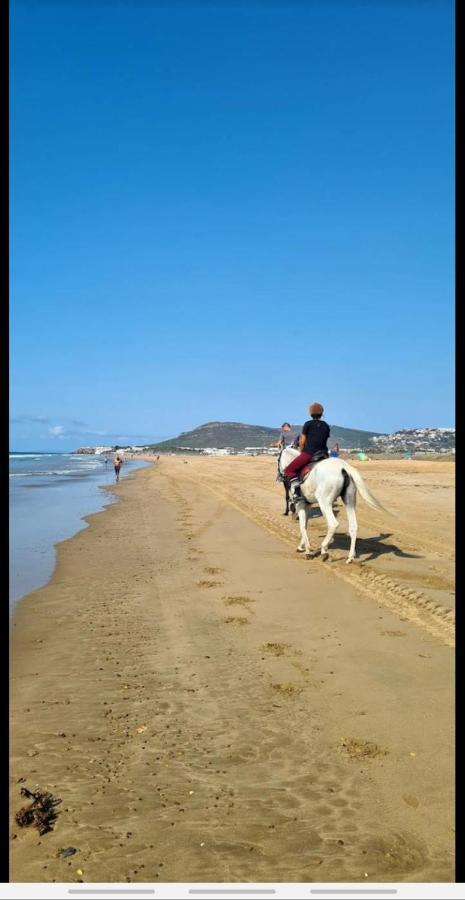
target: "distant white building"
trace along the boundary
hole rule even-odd
[[[247,454],[255,455],[262,454],[268,454],[268,453],[270,449],[268,446],[260,446],[256,447],[245,447],[243,451]]]
[[[231,455],[235,452],[233,448],[217,448],[207,447],[203,448],[201,452],[206,455],[221,456]]]

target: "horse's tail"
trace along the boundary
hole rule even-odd
[[[373,495],[369,490],[364,481],[359,471],[345,460],[342,467],[342,468],[353,480],[358,491],[366,503],[373,508],[379,511],[383,511],[387,513],[390,513]]]

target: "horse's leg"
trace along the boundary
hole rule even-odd
[[[351,480],[343,499],[346,508],[348,523],[348,528],[351,541],[348,559],[346,561],[347,564],[351,563],[356,557],[356,543],[358,527],[355,510],[356,502],[356,488],[354,484]]]
[[[300,501],[297,511],[299,522],[301,540],[296,552],[306,553],[307,558],[310,558],[310,545],[307,531],[308,511],[308,506]]]
[[[325,518],[328,528],[327,533],[321,545],[320,551],[323,558],[327,556],[328,552],[328,546],[332,540],[335,533],[338,527],[338,521],[333,512],[332,504],[333,502],[332,490],[329,494],[327,490],[322,489],[315,494],[321,511]]]
[[[284,513],[282,514],[286,516],[289,514],[289,488],[287,483],[284,483],[285,495],[286,508]]]

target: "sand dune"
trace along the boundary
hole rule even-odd
[[[163,457],[156,467],[140,471],[116,489],[122,501],[91,518],[91,527],[59,546],[57,569],[50,584],[20,602],[12,631],[11,698],[11,877],[13,881],[160,882],[306,881],[453,881],[453,836],[453,463],[376,462],[360,466],[374,495],[399,514],[394,520],[359,503],[359,563],[345,566],[348,544],[344,516],[328,562],[297,557],[297,524],[282,517],[282,498],[272,459],[231,457],[218,459]],[[53,831],[44,835],[15,825],[21,786],[45,788],[62,799]],[[312,543],[316,550],[325,529],[316,511],[309,524]],[[67,846],[78,851],[70,857],[58,855]]]

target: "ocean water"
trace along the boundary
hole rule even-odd
[[[10,453],[9,464],[10,532],[10,550],[9,559],[10,587],[9,592],[10,608],[24,595],[46,584],[52,575],[55,564],[55,544],[70,537],[88,525],[81,517],[97,512],[116,500],[116,495],[101,490],[102,486],[114,484],[115,480],[111,454],[106,465],[102,456],[48,453]],[[148,463],[128,459],[121,468],[121,480]]]

